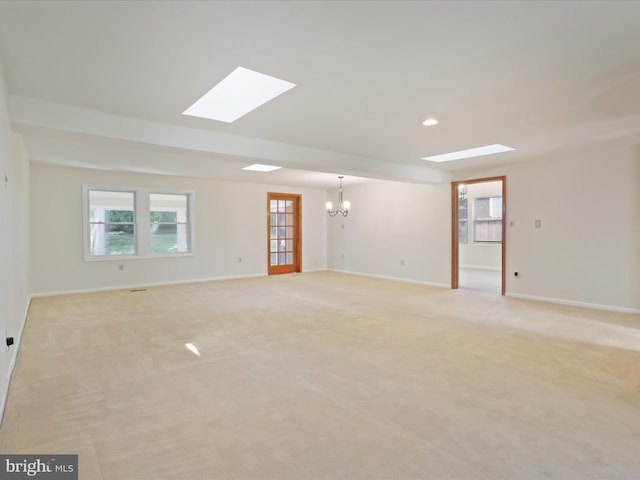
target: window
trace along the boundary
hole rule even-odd
[[[151,238],[150,244],[152,253],[184,253],[189,251],[188,230],[188,195],[184,194],[159,194],[151,193],[149,199]]]
[[[474,199],[474,220],[473,224],[474,242],[502,242],[502,196],[496,196],[494,197],[480,197]]]
[[[88,194],[89,210],[89,255],[94,256],[109,256],[136,255],[135,207],[135,192],[90,190]]]
[[[85,260],[104,260],[127,257],[143,258],[160,255],[177,255],[191,253],[191,216],[192,193],[151,193],[147,190],[139,189],[122,189],[84,186],[85,208]]]

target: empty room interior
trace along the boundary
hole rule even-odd
[[[234,480],[640,478],[640,28],[640,1],[535,2],[451,1],[5,1],[0,2],[0,303],[0,461],[0,478],[34,456],[45,460],[77,455],[76,477],[85,480],[230,479]]]

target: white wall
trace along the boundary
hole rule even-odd
[[[31,172],[32,286],[34,294],[44,294],[92,290],[257,275],[267,275],[267,191],[302,194],[302,271],[326,269],[326,191],[322,189],[285,187],[270,185],[227,182],[204,179],[113,172],[32,164]],[[194,255],[186,257],[104,261],[83,261],[83,235],[82,184],[149,188],[189,190],[195,192]],[[117,269],[119,264],[124,264],[124,270]]]
[[[493,270],[501,270],[502,256],[502,245],[494,243],[478,243],[473,241],[473,198],[492,196],[502,196],[502,182],[482,182],[484,183],[471,184],[467,185],[468,213],[468,244],[459,244],[459,261],[460,267]]]
[[[379,181],[372,182],[351,187],[345,184],[345,200],[350,200],[352,209],[347,217],[337,216],[328,220],[328,266],[335,270],[400,279],[421,283],[450,286],[451,252],[450,185],[426,185]],[[337,197],[337,190],[328,195],[334,202]]]
[[[609,144],[599,144],[577,151],[495,168],[456,173],[454,181],[506,175],[507,194],[506,295],[577,305],[640,313],[640,147]],[[345,199],[352,202],[352,211],[346,219],[340,216],[328,219],[328,268],[344,271],[450,286],[450,185],[421,185],[376,181],[352,187],[345,185]],[[541,228],[534,228],[535,219],[541,220]],[[330,200],[337,197],[336,191],[330,193]]]
[[[0,415],[4,408],[9,380],[15,361],[30,297],[29,278],[29,231],[28,187],[29,164],[21,137],[12,131],[8,117],[7,100],[7,91],[1,66],[0,67],[0,251]],[[10,349],[6,348],[5,337],[14,337],[16,343]]]
[[[640,148],[630,145],[600,144],[586,147],[580,151],[559,153],[532,161],[491,169],[456,174],[456,180],[503,175],[507,175],[506,289],[508,295],[635,312],[640,312]],[[534,228],[535,219],[541,220],[541,228]]]

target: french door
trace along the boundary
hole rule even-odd
[[[274,193],[269,192],[268,197],[267,223],[268,227],[267,237],[268,245],[268,275],[301,272],[301,195]]]

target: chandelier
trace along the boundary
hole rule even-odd
[[[333,206],[331,201],[326,202],[327,211],[330,217],[334,217],[339,213],[346,217],[350,210],[350,201],[343,201],[343,191],[342,182],[343,176],[339,176],[340,185],[339,190],[339,199],[337,208],[334,211]]]

